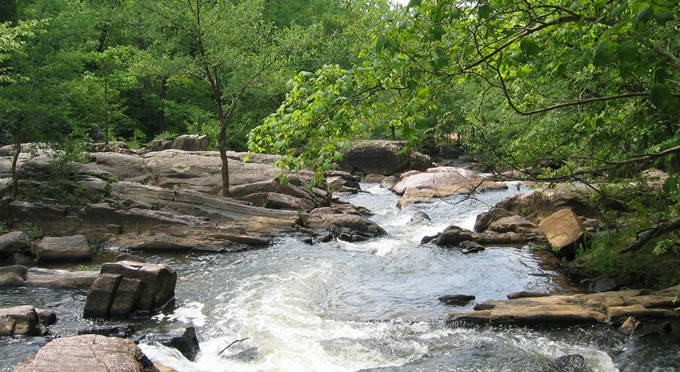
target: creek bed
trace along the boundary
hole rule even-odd
[[[524,248],[492,247],[478,254],[464,255],[458,250],[418,244],[423,236],[435,234],[451,224],[472,228],[476,215],[517,190],[513,183],[509,190],[483,193],[472,199],[453,197],[408,207],[403,210],[396,209],[397,196],[375,184],[362,184],[363,193],[346,197],[349,202],[366,207],[376,214],[371,219],[387,230],[388,236],[360,243],[332,242],[306,245],[296,236],[280,237],[272,248],[222,255],[143,255],[148,262],[167,263],[178,271],[175,305],[150,319],[133,321],[138,329],[138,335],[167,333],[178,326],[194,325],[197,329],[201,351],[194,362],[187,361],[175,350],[141,341],[142,350],[155,362],[182,371],[352,371],[357,370],[440,371],[508,371],[541,370],[554,358],[567,354],[580,353],[595,371],[671,370],[680,365],[680,346],[660,339],[640,339],[627,337],[608,327],[598,326],[557,328],[458,327],[445,324],[449,311],[473,308],[473,303],[459,308],[442,304],[436,297],[449,294],[468,294],[476,296],[475,302],[501,298],[513,291],[565,292],[573,290],[553,268],[551,256]],[[26,303],[51,308],[57,312],[60,321],[50,328],[54,335],[72,336],[80,329],[113,323],[80,319],[85,292],[19,288],[0,291],[0,307]],[[7,370],[35,352],[47,339],[22,337],[0,339],[0,366]],[[430,215],[431,223],[410,224],[409,220],[419,210]],[[241,340],[218,354],[235,340]]]

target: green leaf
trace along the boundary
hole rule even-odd
[[[657,22],[661,25],[665,25],[668,21],[672,20],[674,17],[672,13],[668,11],[662,11],[654,13]]]
[[[459,9],[458,8],[454,6],[451,10],[450,15],[451,18],[454,19],[458,19],[461,17],[461,13]]]
[[[608,44],[602,41],[598,46],[593,56],[593,64],[597,67],[602,66],[608,64],[611,60],[611,56],[610,49]]]
[[[407,8],[411,8],[415,6],[420,6],[422,2],[422,0],[410,0],[407,6]]]
[[[647,23],[651,17],[654,13],[654,11],[652,7],[651,6],[647,6],[639,11],[636,16],[635,21],[636,28],[638,24],[643,23]]]
[[[446,32],[442,26],[438,24],[433,28],[431,32],[432,38],[434,40],[441,40],[443,35],[446,33]]]
[[[668,102],[672,97],[670,89],[667,84],[656,84],[651,87],[649,94],[649,99],[654,105],[658,107],[662,106]]]
[[[450,60],[450,59],[447,55],[443,54],[437,54],[437,58],[436,63],[437,67],[442,68],[446,67],[448,64]]]
[[[429,128],[431,123],[431,119],[430,118],[419,115],[418,115],[415,120],[416,128],[421,129],[421,130]]]
[[[669,194],[675,192],[677,192],[680,187],[679,182],[680,181],[677,176],[672,176],[668,178],[667,178],[665,182],[664,181],[663,189],[665,193]]]
[[[631,41],[624,41],[618,45],[617,52],[618,56],[621,61],[628,62],[635,62],[638,57],[638,48],[636,44]]]
[[[333,157],[334,161],[339,162],[343,160],[344,156],[341,152],[337,151],[335,151],[333,155]]]
[[[387,42],[387,38],[383,35],[380,35],[377,39],[375,46],[375,50],[376,52],[380,52],[385,46]]]
[[[537,44],[533,41],[529,39],[522,39],[520,43],[520,48],[524,54],[528,55],[529,56],[537,56],[540,51],[540,49]]]
[[[480,6],[478,11],[479,13],[479,17],[483,19],[485,19],[489,18],[493,10],[488,4],[485,4]]]

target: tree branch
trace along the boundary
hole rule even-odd
[[[680,229],[680,217],[669,221],[661,222],[647,229],[643,230],[637,232],[635,241],[626,248],[618,252],[620,254],[638,250],[644,246],[648,242],[667,233]]]

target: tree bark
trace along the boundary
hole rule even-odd
[[[632,251],[638,250],[644,246],[647,242],[668,233],[680,229],[680,218],[676,218],[669,221],[665,221],[657,224],[648,229],[643,230],[638,232],[636,240],[626,248],[618,252],[621,254]]]
[[[21,152],[21,144],[20,140],[18,136],[16,136],[14,154],[12,162],[11,170],[12,184],[12,199],[16,199],[18,192],[18,179],[16,170],[19,156]]]

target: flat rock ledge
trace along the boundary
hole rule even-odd
[[[99,274],[97,271],[74,271],[39,268],[30,268],[19,265],[0,267],[0,287],[7,286],[37,287],[52,288],[89,288]]]
[[[105,372],[155,372],[160,371],[143,353],[139,347],[129,340],[121,338],[96,335],[82,335],[78,336],[57,339],[50,342],[39,350],[34,357],[15,367],[14,372],[57,372],[76,371]]]
[[[662,291],[654,292],[643,290],[626,290],[587,294],[560,295],[520,297],[516,293],[512,295],[513,299],[489,301],[476,305],[474,311],[453,312],[449,314],[448,322],[453,323],[466,323],[496,325],[504,324],[517,325],[574,325],[598,323],[618,326],[627,321],[631,317],[638,321],[669,321],[673,332],[680,332],[680,311],[675,310],[677,306],[674,302],[674,298],[680,294],[680,285]]]

